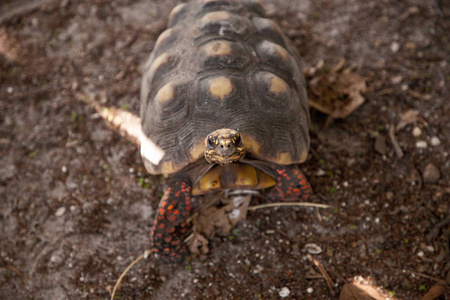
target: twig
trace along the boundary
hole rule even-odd
[[[330,206],[328,205],[316,203],[304,202],[283,202],[279,203],[269,203],[250,207],[247,209],[253,211],[259,209],[271,207],[293,206],[313,207],[322,208],[330,208]]]
[[[395,136],[395,130],[394,125],[391,124],[389,128],[389,136],[393,145],[395,151],[398,157],[401,158],[405,155],[404,154],[400,146],[399,145],[397,140]]]
[[[319,261],[315,259],[309,254],[307,256],[310,261],[317,267],[325,280],[326,280],[327,284],[331,291],[333,291],[334,282],[332,280],[323,266]]]
[[[3,8],[5,8],[6,13],[1,14],[0,17],[0,25],[16,17],[18,17],[26,15],[33,12],[34,11],[40,9],[42,6],[51,4],[59,2],[60,1],[52,0],[36,0],[29,3],[25,3],[28,1],[22,1],[22,3],[15,4],[10,6],[8,5],[4,5]],[[6,9],[9,8],[8,10]]]
[[[132,267],[141,260],[141,259],[146,258],[154,251],[152,250],[146,250],[146,251],[132,262],[123,272],[117,281],[112,292],[111,297],[110,299],[113,300],[115,295],[115,293],[123,278]]]

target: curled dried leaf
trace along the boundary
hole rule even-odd
[[[309,80],[309,105],[313,108],[331,116],[333,118],[345,118],[363,103],[364,103],[365,99],[361,94],[366,92],[367,88],[365,80],[358,74],[350,70],[349,68],[342,70],[345,64],[345,60],[341,59],[327,74],[320,74],[315,76]]]
[[[346,283],[343,287],[339,296],[339,300],[384,300],[385,298],[373,287],[369,285],[365,285],[357,282],[353,282],[351,283]]]

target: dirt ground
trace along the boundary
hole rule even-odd
[[[372,1],[358,0],[263,0],[266,9],[293,41],[304,58],[307,69],[326,74],[341,58],[367,82],[366,102],[345,119],[334,120],[326,127],[327,116],[312,109],[312,150],[306,163],[301,166],[314,189],[313,202],[331,205],[330,209],[279,207],[253,211],[226,237],[215,236],[211,241],[209,255],[192,258],[179,265],[166,265],[147,258],[129,272],[117,294],[120,299],[275,299],[337,299],[346,281],[370,284],[388,299],[421,299],[439,280],[450,281],[449,227],[450,205],[450,2],[435,0]],[[111,128],[91,103],[96,103],[138,114],[141,67],[151,51],[158,35],[164,30],[169,12],[179,1],[34,0],[30,1],[1,1],[0,9],[0,299],[108,299],[116,280],[128,264],[150,247],[150,233],[156,208],[166,179],[146,174],[137,147]],[[330,276],[330,286],[313,260],[319,263]],[[448,291],[436,299],[449,299]]]

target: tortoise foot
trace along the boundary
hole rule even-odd
[[[270,191],[267,196],[272,200],[277,202],[282,201],[306,201],[312,194],[312,190],[311,186],[297,166],[293,165],[274,165],[274,168],[278,176],[277,179],[277,183]]]
[[[191,214],[192,209],[191,196],[191,184],[189,180],[185,178],[174,178],[169,182],[169,186],[165,192],[160,202],[156,216],[151,237],[153,244],[155,256],[165,262],[177,262],[181,261],[187,256],[188,252],[186,246],[183,241],[185,237],[188,227],[187,221]]]

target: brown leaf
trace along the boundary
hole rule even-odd
[[[343,287],[339,296],[339,300],[384,300],[384,299],[377,290],[373,286],[365,285],[355,282],[351,283],[346,283]]]
[[[365,80],[358,74],[348,69],[341,71],[345,63],[345,59],[341,59],[336,66],[332,68],[328,74],[321,74],[314,77],[309,81],[309,105],[313,108],[331,116],[333,118],[345,118],[364,102],[365,100],[361,93],[364,93],[367,89]]]
[[[437,298],[447,292],[449,292],[449,288],[448,285],[443,282],[438,282],[426,293],[422,299],[423,300],[432,300]]]
[[[409,110],[404,113],[403,113],[399,122],[396,127],[396,131],[397,131],[405,127],[409,124],[413,123],[417,120],[419,113],[419,111],[417,110]]]

